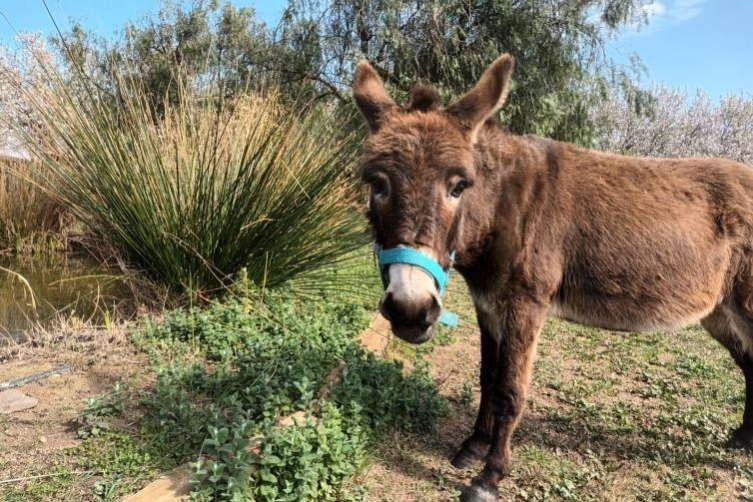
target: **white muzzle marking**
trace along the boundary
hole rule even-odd
[[[394,263],[388,267],[389,283],[384,295],[391,294],[395,302],[409,305],[422,303],[428,298],[435,298],[441,307],[441,302],[434,278],[426,271],[422,268],[417,266],[408,264]]]

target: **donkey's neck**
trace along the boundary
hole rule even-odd
[[[518,136],[504,132],[497,126],[487,125],[479,134],[475,148],[475,159],[477,175],[473,196],[469,197],[464,208],[464,223],[459,267],[470,266],[501,238],[513,245],[523,236],[523,228],[542,208],[542,198],[548,198],[551,177],[556,176],[556,151],[562,145],[555,141],[534,136]]]

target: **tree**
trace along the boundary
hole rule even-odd
[[[39,34],[22,33],[16,37],[16,49],[6,46],[0,47],[0,149],[6,149],[10,151],[25,152],[25,148],[21,147],[22,140],[17,133],[21,132],[28,137],[40,142],[46,141],[46,134],[41,119],[25,97],[30,93],[46,97],[51,91],[47,71],[54,62],[54,54],[47,48]]]
[[[201,86],[207,82],[220,83],[226,97],[232,97],[242,89],[279,88],[284,103],[335,103],[346,112],[350,106],[349,89],[355,62],[368,57],[395,94],[405,96],[416,81],[435,83],[446,100],[463,93],[476,81],[485,67],[502,52],[512,52],[517,61],[512,94],[502,113],[505,123],[514,132],[540,134],[592,146],[597,132],[588,109],[598,96],[593,88],[608,89],[613,81],[630,90],[634,65],[625,69],[614,64],[605,54],[604,45],[623,25],[644,22],[644,0],[290,0],[279,25],[274,30],[257,20],[253,11],[213,0],[197,2],[188,8],[164,0],[157,14],[126,26],[117,41],[97,40],[77,25],[57,41],[70,66],[81,65],[99,86],[116,96],[122,90],[112,75],[130,74],[144,89],[159,111],[163,101],[174,102],[182,85]]]
[[[706,156],[727,158],[753,165],[753,96],[733,95],[724,96],[716,103],[712,102],[707,94],[700,90],[692,93],[662,86],[653,86],[647,90],[621,95],[614,92],[591,110],[594,123],[599,124],[598,147],[602,149],[627,154],[644,156],[675,157]]]
[[[112,41],[96,37],[75,22],[70,30],[53,40],[65,64],[74,71],[81,71],[99,87],[115,96],[124,91],[123,82],[139,83],[139,92],[144,92],[161,114],[165,103],[176,103],[182,86],[200,87],[210,81],[221,89],[226,97],[231,97],[250,84],[261,85],[266,81],[265,71],[272,54],[268,28],[255,17],[254,10],[246,7],[237,8],[228,2],[221,4],[216,0],[196,2],[186,9],[181,3],[162,0],[158,12],[137,22],[127,22],[119,37]]]
[[[516,58],[515,85],[503,113],[507,124],[512,131],[542,134],[591,145],[596,132],[588,111],[594,94],[587,92],[597,82],[618,78],[629,82],[629,73],[621,70],[605,56],[604,45],[623,25],[644,22],[644,0],[359,0],[290,0],[280,25],[283,32],[296,34],[310,43],[319,43],[319,56],[311,67],[294,71],[304,72],[320,91],[345,101],[355,62],[364,57],[370,60],[393,92],[406,94],[413,83],[423,81],[439,84],[441,93],[450,98],[466,91],[490,62],[503,52],[511,52]]]

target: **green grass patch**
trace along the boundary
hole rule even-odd
[[[698,326],[666,333],[617,333],[583,327],[553,319],[548,322],[542,334],[528,409],[516,437],[517,454],[510,480],[503,483],[503,488],[517,493],[515,500],[640,501],[667,501],[746,500],[751,460],[748,453],[724,448],[724,442],[742,418],[743,378],[725,350]]]

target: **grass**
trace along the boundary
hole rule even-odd
[[[744,397],[743,378],[726,351],[697,326],[661,334],[614,333],[549,319],[542,333],[527,408],[513,439],[513,463],[511,475],[499,485],[503,500],[522,501],[723,501],[752,500],[751,480],[753,459],[748,452],[724,448],[724,441],[741,420]],[[435,501],[453,500],[477,470],[455,471],[448,462],[472,426],[478,401],[478,333],[463,321],[453,343],[435,343],[422,354],[431,364],[433,376],[450,407],[449,413],[439,421],[437,435],[400,434],[378,449],[380,468],[366,475],[363,482],[373,488],[366,500]],[[461,319],[470,323],[474,318],[463,287],[455,282],[449,292],[448,307],[461,313]],[[400,357],[413,357],[411,352],[400,348],[391,352]],[[403,444],[399,455],[394,447],[395,443]]]
[[[64,232],[70,222],[63,205],[39,187],[41,180],[41,167],[36,163],[15,161],[0,161],[0,252],[27,254],[57,250],[66,247]]]
[[[394,343],[389,353],[406,364],[387,361],[365,353],[351,337],[363,328],[367,319],[364,306],[347,300],[347,296],[329,295],[326,300],[297,299],[284,290],[249,298],[233,297],[204,309],[178,311],[146,327],[134,339],[151,360],[149,372],[89,401],[77,424],[81,439],[66,454],[29,467],[23,475],[55,475],[0,487],[3,500],[114,500],[137,489],[160,472],[190,459],[196,487],[192,500],[352,500],[401,502],[455,500],[477,470],[456,471],[448,461],[471,428],[478,400],[478,336],[465,290],[456,279],[447,295],[447,307],[461,313],[460,329],[439,331],[436,341],[417,347]],[[743,403],[742,377],[724,350],[698,327],[657,334],[614,333],[550,319],[542,332],[537,363],[526,411],[513,440],[513,469],[499,487],[505,501],[728,501],[753,499],[753,459],[749,453],[723,447],[730,431],[739,424]],[[335,367],[341,381],[329,380]]]
[[[738,495],[734,476],[753,465],[747,453],[724,449],[723,444],[731,430],[738,425],[741,415],[741,378],[725,351],[698,327],[662,334],[617,334],[553,321],[548,324],[543,337],[535,384],[541,394],[532,398],[528,406],[533,415],[523,422],[517,443],[524,448],[522,470],[536,469],[537,474],[547,480],[546,487],[529,488],[529,500],[543,500],[550,496],[565,500],[601,500],[605,493],[613,500],[730,500]],[[619,477],[618,491],[609,487]],[[530,484],[525,478],[518,478],[517,483]]]

